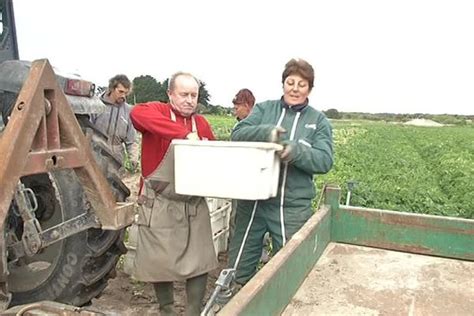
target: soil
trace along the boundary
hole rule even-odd
[[[109,281],[107,288],[103,291],[101,296],[93,300],[91,305],[86,308],[89,310],[94,310],[99,311],[107,315],[134,315],[138,316],[147,315],[159,315],[158,304],[151,284],[136,281],[122,271],[119,267],[115,278]],[[203,304],[205,304],[215,288],[215,282],[222,269],[226,268],[227,262],[227,253],[223,253],[218,256],[219,262],[219,268],[209,273],[206,296]],[[186,299],[185,286],[185,282],[175,282],[175,306],[179,315],[184,315],[184,308]]]

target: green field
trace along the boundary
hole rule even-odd
[[[230,139],[230,135],[233,127],[237,122],[237,120],[232,116],[224,116],[206,115],[207,120],[208,120],[212,127],[213,131],[215,135],[218,140],[228,140]]]
[[[474,218],[474,130],[473,126],[418,127],[387,123],[375,123],[370,121],[346,122],[333,122],[335,147],[335,165],[329,174],[316,177],[318,191],[326,183],[336,183],[344,190],[341,203],[345,203],[348,180],[357,182],[351,198],[350,205],[410,212],[452,216],[468,218]],[[236,121],[231,117],[207,116],[218,138],[227,140]]]

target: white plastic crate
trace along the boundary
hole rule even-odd
[[[210,213],[211,213],[219,208],[218,203],[221,199],[213,198],[208,197],[207,199],[206,197],[206,201],[208,205]]]
[[[206,200],[207,203],[209,208],[210,213],[212,213],[218,209],[222,206],[227,205],[225,204],[231,203],[231,199],[219,198],[207,197]]]
[[[228,246],[229,230],[229,225],[232,205],[231,200],[225,199],[209,198],[207,199],[210,210],[211,227],[213,235],[213,240],[216,256],[220,253],[226,251]]]
[[[174,170],[175,190],[178,194],[213,197],[254,200],[267,199],[276,196],[280,169],[280,161],[275,151],[281,150],[282,146],[274,143],[258,142],[197,141],[187,140],[173,140],[174,154]]]
[[[225,229],[229,227],[229,221],[231,206],[230,202],[229,204],[223,206],[211,213],[210,212],[211,222],[211,226],[213,234],[213,235],[220,231]]]
[[[229,231],[228,227],[226,230],[221,231],[215,235],[213,236],[214,250],[215,248],[216,257],[221,253],[227,251],[228,245]]]

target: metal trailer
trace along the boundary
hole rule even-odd
[[[223,308],[217,315],[312,315],[317,314],[360,315],[397,314],[420,315],[443,315],[452,314],[465,315],[474,313],[474,220],[390,211],[340,205],[340,188],[330,185],[324,192],[324,202],[314,215],[271,260]]]

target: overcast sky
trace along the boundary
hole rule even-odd
[[[258,101],[279,98],[282,94],[281,73],[286,62],[293,57],[305,58],[314,66],[316,73],[315,86],[310,96],[310,104],[321,110],[333,108],[343,111],[408,113],[441,113],[474,114],[474,0],[341,0],[277,1],[241,0],[237,1],[199,0],[192,1],[110,0],[41,0],[14,0],[20,58],[28,60],[48,57],[52,64],[65,71],[76,73],[100,85],[106,85],[109,78],[118,73],[125,73],[132,79],[137,76],[148,74],[161,81],[177,71],[189,71],[205,82],[213,103],[231,107],[231,100],[238,90],[245,87],[253,91]]]

